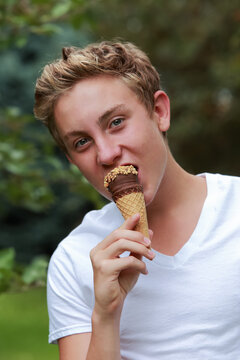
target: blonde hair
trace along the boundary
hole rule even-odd
[[[70,90],[79,81],[86,78],[104,75],[109,75],[122,79],[127,85],[137,96],[141,103],[145,106],[149,113],[152,113],[154,106],[154,94],[160,87],[160,79],[158,73],[151,63],[147,55],[132,43],[112,42],[105,41],[100,43],[91,44],[84,48],[70,47],[66,47],[62,49],[62,58],[55,61],[45,66],[41,75],[36,81],[34,113],[37,119],[41,120],[48,128],[50,132],[60,147],[66,152],[65,146],[57,131],[54,119],[54,107],[60,96]]]

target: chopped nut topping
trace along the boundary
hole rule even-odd
[[[133,165],[129,165],[127,166],[121,166],[117,167],[112,170],[105,176],[104,181],[104,187],[107,188],[108,188],[110,182],[114,181],[116,177],[120,174],[128,175],[129,174],[133,174],[137,175],[139,173]]]

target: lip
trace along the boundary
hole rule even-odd
[[[124,163],[119,166],[129,166],[132,165],[138,172],[138,166],[134,165],[136,164],[130,163]]]

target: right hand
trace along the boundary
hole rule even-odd
[[[124,222],[121,227],[114,231],[95,247],[91,251],[90,256],[92,263],[94,275],[95,311],[102,316],[114,316],[121,313],[122,307],[125,299],[128,293],[134,286],[138,278],[140,273],[147,274],[146,264],[142,261],[142,256],[152,260],[155,255],[148,247],[151,241],[147,243],[143,235],[139,232],[133,230],[140,219],[140,214],[135,214]],[[126,257],[120,257],[118,256],[127,250],[131,254]]]

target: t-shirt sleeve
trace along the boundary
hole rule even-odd
[[[49,343],[56,343],[59,338],[74,334],[80,333],[91,332],[91,319],[93,304],[93,293],[91,285],[92,279],[91,271],[89,271],[90,265],[90,260],[87,260],[79,256],[79,261],[75,262],[70,254],[62,247],[58,246],[51,259],[49,265],[47,287],[47,298],[49,318]]]

